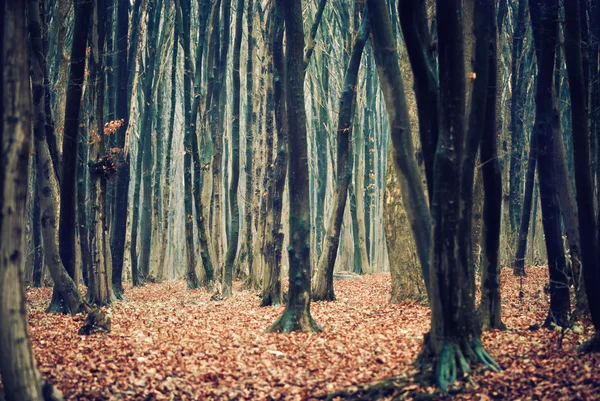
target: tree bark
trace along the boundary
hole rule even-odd
[[[110,251],[108,246],[106,212],[106,178],[103,174],[93,173],[88,169],[92,183],[90,200],[92,199],[90,240],[91,252],[91,268],[89,279],[87,297],[88,302],[94,305],[101,306],[111,304],[115,298],[110,280]],[[102,137],[104,133],[104,97],[105,91],[104,48],[106,29],[106,6],[104,0],[95,0],[94,5],[91,51],[89,65],[91,81],[90,90],[96,95],[94,115],[95,131],[100,139],[90,144],[90,158],[89,167],[106,157],[106,150],[105,141]]]
[[[76,247],[75,240],[76,212],[76,191],[77,147],[79,128],[86,55],[87,37],[92,6],[91,2],[80,0],[75,3],[75,23],[73,35],[74,39],[71,53],[69,81],[65,109],[65,124],[62,151],[62,172],[60,194],[59,239],[59,248],[61,260],[70,276],[75,279],[76,268],[75,263]],[[53,295],[53,305],[59,305],[61,296],[56,290]]]
[[[311,289],[310,262],[310,215],[309,180],[305,107],[304,94],[304,66],[303,57],[304,39],[301,0],[287,1],[277,0],[282,8],[285,20],[286,38],[286,88],[285,93],[289,134],[289,180],[290,202],[289,222],[291,235],[288,251],[290,263],[289,268],[290,285],[286,307],[281,317],[274,322],[268,330],[269,332],[322,331],[310,314],[310,293]]]
[[[506,328],[501,318],[500,264],[499,257],[501,226],[502,188],[502,175],[498,158],[496,108],[497,104],[498,70],[496,18],[491,17],[490,22],[490,39],[489,69],[486,104],[485,109],[485,119],[480,146],[481,173],[483,180],[484,194],[482,219],[483,221],[481,243],[482,247],[481,300],[479,307],[479,319],[483,330]]]
[[[564,252],[560,226],[560,213],[555,185],[554,142],[558,136],[553,134],[553,119],[559,118],[554,108],[555,96],[552,85],[556,43],[558,31],[558,0],[553,0],[549,2],[538,0],[530,0],[529,4],[534,36],[538,66],[538,73],[536,91],[536,124],[539,134],[538,175],[542,208],[542,217],[548,258],[550,281],[550,309],[545,325],[555,323],[561,326],[568,324],[570,304]]]
[[[269,39],[271,43],[269,45],[273,55],[273,73],[272,80],[274,111],[277,139],[277,147],[274,167],[270,170],[272,175],[268,196],[267,220],[269,224],[270,231],[265,234],[265,265],[263,269],[263,276],[261,306],[277,305],[283,303],[281,284],[281,267],[283,252],[283,245],[284,235],[281,231],[282,227],[282,220],[283,196],[286,179],[288,160],[288,125],[285,96],[285,70],[283,44],[284,32],[284,19],[282,6],[280,1],[275,1],[273,5],[273,28]]]
[[[434,166],[434,191],[432,195],[432,218],[433,222],[430,299],[431,307],[431,330],[424,340],[420,358],[425,367],[433,363],[436,368],[437,382],[443,391],[447,391],[447,385],[455,380],[459,372],[468,373],[471,364],[480,362],[490,369],[499,370],[499,366],[487,353],[481,344],[479,325],[475,318],[473,282],[473,269],[470,259],[470,232],[474,160],[483,128],[488,80],[490,27],[494,18],[494,6],[492,0],[476,0],[474,5],[475,53],[475,72],[477,77],[474,81],[468,131],[465,136],[464,110],[465,106],[465,72],[462,31],[461,0],[439,0],[436,4],[437,25],[439,43],[440,99],[440,132]]]
[[[130,181],[130,161],[128,156],[124,151],[119,153],[118,162],[116,190],[116,202],[113,213],[113,220],[111,226],[112,279],[113,290],[117,299],[123,299],[124,291],[122,281],[123,266],[127,226],[129,181]],[[124,123],[117,133],[117,147],[125,150],[125,138],[129,123],[128,81],[129,71],[127,58],[128,42],[129,11],[129,0],[118,0],[117,17],[117,69],[118,83],[116,101],[117,120],[123,119]]]
[[[600,284],[600,269],[598,265],[598,255],[595,248],[597,244],[597,237],[593,198],[589,150],[589,136],[587,105],[587,86],[584,77],[584,66],[581,50],[581,25],[580,3],[576,1],[564,3],[565,11],[565,54],[571,99],[571,111],[575,175],[579,223],[579,237],[581,246],[584,281],[589,304],[590,313],[597,334],[595,339],[584,345],[583,350],[600,350],[600,294],[597,289]]]
[[[2,165],[0,167],[0,233],[2,240],[0,244],[0,319],[3,323],[0,328],[0,373],[7,401],[37,401],[43,399],[41,378],[32,352],[26,317],[23,276],[25,251],[24,247],[25,219],[31,145],[31,118],[32,120],[26,21],[26,2],[2,2],[0,21],[0,64],[2,68],[2,76],[0,80],[0,136]],[[40,30],[38,2],[33,3],[34,8],[30,8],[30,29]],[[38,102],[44,104],[44,92],[37,89]]]

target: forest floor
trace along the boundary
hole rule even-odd
[[[76,334],[84,318],[44,313],[51,296],[51,288],[27,289],[28,316],[34,352],[43,375],[59,388],[68,400],[125,400],[290,399],[306,399],[344,388],[383,379],[392,375],[414,375],[412,364],[418,354],[423,335],[429,329],[429,309],[416,303],[389,304],[390,275],[376,274],[353,280],[335,280],[337,302],[312,303],[312,315],[323,328],[323,333],[268,334],[264,331],[282,312],[283,306],[260,308],[257,293],[241,290],[241,283],[236,284],[233,298],[225,301],[210,301],[211,294],[203,290],[186,291],[184,281],[148,285],[126,290],[127,301],[117,302],[111,309],[112,333],[83,336]],[[529,330],[531,324],[543,324],[548,310],[548,297],[542,289],[548,280],[547,268],[527,268],[527,276],[523,280],[523,298],[519,297],[519,278],[513,277],[510,269],[504,269],[502,275],[503,319],[509,330],[483,333],[483,344],[504,370],[500,373],[476,372],[468,382],[461,381],[453,392],[455,399],[589,400],[600,399],[600,355],[583,355],[574,349],[592,334],[591,322],[584,321],[584,334],[566,333],[547,329]],[[444,399],[434,387],[422,389]]]

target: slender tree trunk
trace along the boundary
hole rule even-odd
[[[246,186],[245,197],[245,218],[244,222],[245,232],[245,237],[241,245],[246,249],[245,256],[248,268],[249,286],[254,289],[259,285],[254,281],[253,263],[254,259],[253,250],[253,232],[252,225],[254,201],[253,184],[253,163],[254,155],[253,150],[254,132],[256,117],[253,106],[254,85],[253,70],[253,49],[255,45],[253,33],[253,21],[254,17],[253,8],[254,0],[247,0],[247,52],[246,75],[246,108],[245,133],[246,137],[245,146],[245,157],[246,161],[245,168]],[[271,42],[271,36],[267,39]]]
[[[111,229],[112,277],[113,292],[118,299],[123,299],[124,291],[122,281],[128,210],[128,197],[130,174],[130,161],[128,155],[124,152],[119,152],[116,191],[116,203],[114,207]],[[117,134],[117,147],[125,150],[125,138],[129,123],[128,80],[128,71],[127,52],[128,48],[129,0],[118,0],[117,15],[117,76],[118,82],[116,104],[117,119],[123,119],[123,124]]]
[[[163,193],[163,203],[162,226],[163,236],[161,248],[159,252],[159,277],[164,274],[167,249],[167,243],[170,216],[171,178],[172,169],[171,165],[172,151],[177,94],[177,65],[179,42],[180,21],[177,16],[178,5],[174,3],[174,17],[175,19],[173,33],[173,43],[171,69],[171,89],[170,100],[171,98],[169,121],[167,130],[168,130],[167,146],[165,158],[165,181]]]
[[[407,214],[416,244],[418,257],[422,268],[422,272],[427,288],[429,288],[429,256],[431,227],[429,210],[417,165],[410,131],[409,117],[400,70],[396,43],[392,34],[391,25],[387,11],[381,0],[368,0],[372,31],[372,42],[381,85],[386,105],[395,157],[395,162],[394,166],[400,179],[401,192],[406,200],[405,205]]]
[[[239,235],[239,222],[240,216],[238,202],[238,195],[240,160],[239,156],[240,116],[241,99],[240,92],[240,56],[242,36],[242,28],[244,4],[244,0],[237,0],[235,27],[235,35],[233,53],[233,96],[232,127],[232,173],[229,191],[230,208],[232,216],[230,233],[225,263],[225,267],[223,279],[222,294],[225,297],[231,297],[232,293],[232,288],[233,266],[237,252]]]
[[[59,207],[59,188],[46,137],[48,131],[46,124],[50,116],[46,116],[44,75],[45,67],[45,60],[41,38],[42,20],[38,13],[32,13],[30,26],[32,45],[32,80],[34,115],[34,129],[36,160],[37,182],[43,242],[46,260],[55,283],[53,299],[49,307],[49,311],[68,313],[78,313],[84,311],[86,307],[72,278],[66,270],[59,254],[57,223]],[[39,2],[28,6],[33,10],[39,11]]]
[[[522,211],[518,238],[517,249],[513,266],[513,274],[517,276],[525,276],[525,261],[527,246],[527,239],[531,217],[532,203],[535,204],[532,200],[533,196],[538,149],[538,130],[534,129],[531,134],[529,155],[526,176],[525,189],[522,207]],[[535,226],[535,213],[532,225]]]
[[[110,256],[107,235],[108,230],[106,218],[106,178],[103,171],[92,172],[93,167],[98,163],[113,162],[106,153],[105,139],[101,137],[104,133],[104,96],[105,92],[104,49],[106,26],[106,8],[104,0],[96,0],[94,6],[90,60],[90,91],[95,94],[94,102],[95,106],[94,115],[95,131],[101,140],[96,140],[90,144],[90,153],[89,172],[92,183],[91,190],[91,226],[90,235],[91,257],[92,261],[87,294],[87,300],[92,304],[100,306],[107,305],[113,302],[114,298],[112,286],[110,280],[111,275]]]
[[[524,138],[524,126],[523,126],[525,98],[523,92],[523,84],[525,80],[525,64],[522,59],[524,38],[525,37],[527,16],[526,12],[527,0],[518,0],[519,2],[515,19],[515,28],[513,36],[512,53],[512,61],[511,85],[512,89],[511,108],[511,116],[510,131],[511,135],[510,180],[510,212],[509,210],[510,220],[511,232],[516,232],[519,222],[519,216],[521,215],[522,173],[522,158]]]
[[[489,71],[485,112],[485,118],[480,146],[480,160],[484,194],[482,218],[483,222],[481,242],[482,248],[481,301],[479,307],[479,319],[483,330],[506,328],[501,318],[500,264],[499,255],[501,223],[502,189],[502,176],[498,156],[496,127],[497,128],[496,113],[498,80],[497,73],[497,43],[496,18],[490,18],[491,25],[490,39]]]
[[[286,87],[285,94],[289,133],[289,180],[290,202],[289,222],[290,226],[289,267],[290,285],[286,307],[281,317],[272,324],[268,331],[273,332],[312,331],[322,331],[310,314],[311,273],[310,268],[310,216],[309,183],[306,122],[304,91],[304,65],[303,60],[304,38],[302,19],[302,9],[300,0],[287,1],[277,0],[284,13],[286,33]]]
[[[539,168],[538,175],[542,208],[542,216],[548,258],[550,281],[550,310],[545,325],[555,323],[561,326],[568,324],[570,304],[565,262],[564,250],[560,227],[560,213],[555,185],[554,146],[553,141],[558,138],[553,133],[552,121],[556,116],[553,110],[554,94],[552,85],[556,42],[558,30],[558,0],[553,0],[549,3],[541,0],[530,0],[530,8],[538,66],[538,73],[536,91],[536,124],[539,136],[538,140],[539,147],[538,160]]]
[[[284,235],[281,231],[282,225],[282,219],[283,196],[286,178],[288,159],[288,126],[285,97],[285,71],[283,46],[284,30],[284,19],[281,1],[275,1],[273,5],[273,15],[271,36],[269,38],[270,43],[268,51],[272,51],[273,66],[272,83],[272,91],[277,139],[276,158],[272,170],[271,189],[268,194],[270,206],[267,210],[267,219],[270,229],[265,236],[265,260],[261,306],[277,305],[283,302],[281,283],[281,267],[283,252],[283,243]],[[272,136],[272,127],[270,135]]]
[[[62,171],[60,195],[59,242],[60,258],[71,278],[75,279],[76,267],[75,263],[76,249],[75,239],[76,213],[76,195],[77,147],[78,138],[86,55],[87,37],[92,6],[91,2],[80,0],[75,5],[75,21],[73,46],[71,53],[69,81],[65,109],[65,124],[62,151]],[[53,295],[53,304],[61,303],[60,296],[56,288]]]
[[[347,201],[348,189],[352,176],[352,157],[353,153],[352,140],[352,119],[354,114],[356,102],[356,90],[362,54],[369,32],[368,17],[365,10],[361,26],[355,39],[351,57],[346,72],[344,80],[343,91],[340,97],[337,137],[337,168],[336,191],[334,197],[333,206],[327,231],[325,245],[317,269],[313,300],[335,300],[335,295],[333,285],[333,275],[336,257],[338,250],[341,229],[345,208]]]
[[[192,84],[191,79],[192,69],[190,49],[190,15],[191,11],[190,0],[179,0],[180,12],[182,23],[182,28],[185,72],[184,77],[184,111],[185,123],[184,146],[185,150],[184,161],[184,183],[185,193],[184,197],[185,217],[186,268],[186,279],[188,289],[198,288],[200,284],[196,271],[196,259],[193,233],[194,219],[192,185],[192,135],[194,135],[191,128],[191,88]]]

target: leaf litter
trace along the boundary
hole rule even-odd
[[[241,283],[236,283],[233,298],[211,303],[211,294],[203,289],[187,291],[184,281],[150,284],[137,288],[128,288],[125,300],[111,306],[112,332],[87,336],[76,334],[85,317],[49,314],[44,311],[51,297],[51,288],[27,289],[28,317],[33,349],[42,374],[70,400],[244,400],[305,400],[345,388],[351,388],[394,376],[411,377],[416,373],[412,364],[418,354],[423,336],[429,330],[429,308],[415,302],[389,303],[391,280],[389,274],[373,274],[358,280],[340,280],[335,282],[337,302],[312,302],[311,309],[314,318],[324,329],[322,333],[269,334],[264,331],[283,311],[283,306],[260,308],[258,293],[241,289]],[[546,268],[529,267],[523,282],[523,298],[519,297],[519,280],[509,268],[502,271],[503,320],[509,330],[485,332],[482,336],[484,346],[502,367],[502,372],[477,371],[466,381],[459,382],[451,392],[455,399],[472,400],[575,400],[600,400],[600,355],[584,355],[575,348],[593,334],[591,321],[583,320],[581,334],[570,331],[543,329],[530,331],[530,325],[544,323],[549,300],[543,289],[549,280]],[[408,389],[420,389],[434,398],[447,399],[433,387],[409,381]]]

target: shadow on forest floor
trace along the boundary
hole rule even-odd
[[[268,334],[264,331],[281,313],[283,307],[260,308],[258,294],[241,290],[241,283],[236,283],[234,297],[227,301],[209,302],[211,293],[201,290],[186,291],[184,281],[153,284],[127,290],[126,300],[112,306],[112,333],[86,336],[76,334],[84,318],[44,313],[51,296],[51,289],[27,289],[28,315],[34,351],[43,375],[71,400],[180,400],[213,399],[308,399],[338,390],[396,376],[407,378],[406,384],[430,395],[434,399],[442,396],[433,388],[422,388],[409,381],[414,373],[411,363],[417,355],[423,335],[429,329],[429,310],[415,302],[389,305],[390,275],[376,274],[357,280],[340,280],[335,282],[338,301],[331,303],[313,303],[312,314],[325,331],[318,334],[295,333],[291,335]],[[562,333],[543,329],[530,332],[529,325],[543,323],[547,312],[548,299],[542,288],[547,282],[547,270],[543,268],[528,268],[524,284],[524,298],[519,298],[519,281],[508,268],[502,271],[503,319],[510,331],[486,332],[482,338],[484,345],[504,370],[500,373],[482,372],[459,384],[455,399],[591,399],[600,393],[600,355],[582,355],[573,349],[591,335],[591,323],[585,322],[585,335],[566,334],[559,350],[558,343]]]

